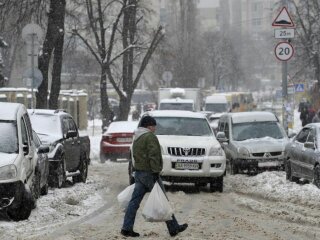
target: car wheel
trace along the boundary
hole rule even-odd
[[[135,180],[133,176],[133,169],[132,162],[130,159],[128,166],[129,181],[129,183],[130,185],[135,183]]]
[[[48,187],[48,181],[41,189],[41,195],[47,195],[48,193],[48,189],[49,185]]]
[[[320,188],[320,165],[318,164],[314,169],[314,173],[313,182],[316,187]]]
[[[80,175],[74,176],[72,178],[74,183],[81,182],[85,183],[87,178],[88,172],[88,164],[87,160],[81,160],[81,165],[79,171],[80,169]]]
[[[31,191],[32,193],[34,198],[37,199],[40,197],[40,185],[41,177],[40,172],[36,171],[33,178],[32,183],[32,187]]]
[[[100,161],[101,163],[105,163],[106,159],[106,157],[104,153],[100,153]]]
[[[286,175],[286,179],[289,180],[291,179],[291,170],[290,159],[287,159],[285,163],[285,169]]]
[[[51,182],[51,184],[50,185],[55,188],[62,188],[63,185],[65,181],[64,161],[63,160],[59,161],[55,167]]]
[[[31,212],[35,205],[35,201],[37,201],[34,199],[30,190],[28,191],[25,189],[24,188],[20,202],[16,205],[15,203],[15,206],[17,207],[13,208],[10,206],[7,211],[7,215],[10,216],[8,217],[14,221],[19,221],[28,219],[31,213]]]
[[[231,159],[230,162],[230,169],[231,175],[234,175],[239,173],[239,171],[238,167],[234,164],[234,160]]]

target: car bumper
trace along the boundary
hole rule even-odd
[[[244,170],[263,169],[275,169],[284,168],[284,159],[282,158],[280,159],[236,159],[234,162],[234,163],[239,169]]]
[[[170,156],[166,154],[163,158],[163,169],[161,173],[162,178],[167,181],[188,182],[197,182],[201,181],[201,179],[207,182],[211,179],[222,176],[225,172],[226,164],[226,160],[224,156],[206,157],[197,158],[175,157]],[[198,164],[200,168],[196,169],[177,169],[177,163],[185,163]]]
[[[99,149],[101,149],[100,152],[106,154],[125,154],[129,155],[130,150],[130,146],[128,145],[124,145],[122,146],[120,145],[105,144]]]

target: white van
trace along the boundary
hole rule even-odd
[[[31,211],[35,206],[35,201],[36,201],[34,192],[35,172],[37,157],[36,149],[33,140],[32,130],[30,120],[26,109],[23,104],[15,103],[8,103],[0,102],[0,177],[0,211],[6,211],[9,217],[15,221],[26,220],[30,215]]]
[[[221,113],[228,112],[230,107],[226,96],[221,94],[213,94],[215,95],[207,96],[205,99],[204,111],[212,112],[217,113]]]

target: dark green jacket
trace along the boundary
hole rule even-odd
[[[135,132],[135,134],[132,149],[133,153],[134,165],[134,169],[144,171],[149,171],[153,173],[160,173],[163,167],[163,161],[161,153],[161,148],[158,139],[155,134],[148,130],[147,128],[139,127]]]

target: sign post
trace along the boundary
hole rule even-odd
[[[276,29],[274,35],[276,39],[283,39],[283,41],[279,42],[274,49],[276,58],[282,62],[282,105],[283,103],[282,110],[282,120],[284,128],[288,135],[288,120],[289,116],[287,111],[288,101],[288,82],[287,78],[288,74],[288,68],[287,61],[291,59],[294,53],[294,47],[290,44],[289,39],[294,37],[294,31],[293,27],[295,26],[289,13],[286,7],[283,7],[273,22],[271,26],[278,27],[282,27],[282,29]],[[289,27],[289,29],[286,28]]]
[[[33,110],[34,106],[34,102],[33,91],[35,83],[34,82],[35,74],[35,70],[38,65],[37,66],[37,61],[35,61],[35,57],[37,57],[36,51],[37,52],[39,51],[38,50],[36,46],[39,46],[39,42],[42,38],[43,36],[43,32],[40,26],[36,24],[27,24],[22,30],[22,38],[23,38],[29,47],[31,44],[31,51],[27,53],[28,57],[28,61],[31,61],[31,76],[29,76],[31,79],[31,107]],[[42,78],[42,75],[40,71],[41,76]]]

